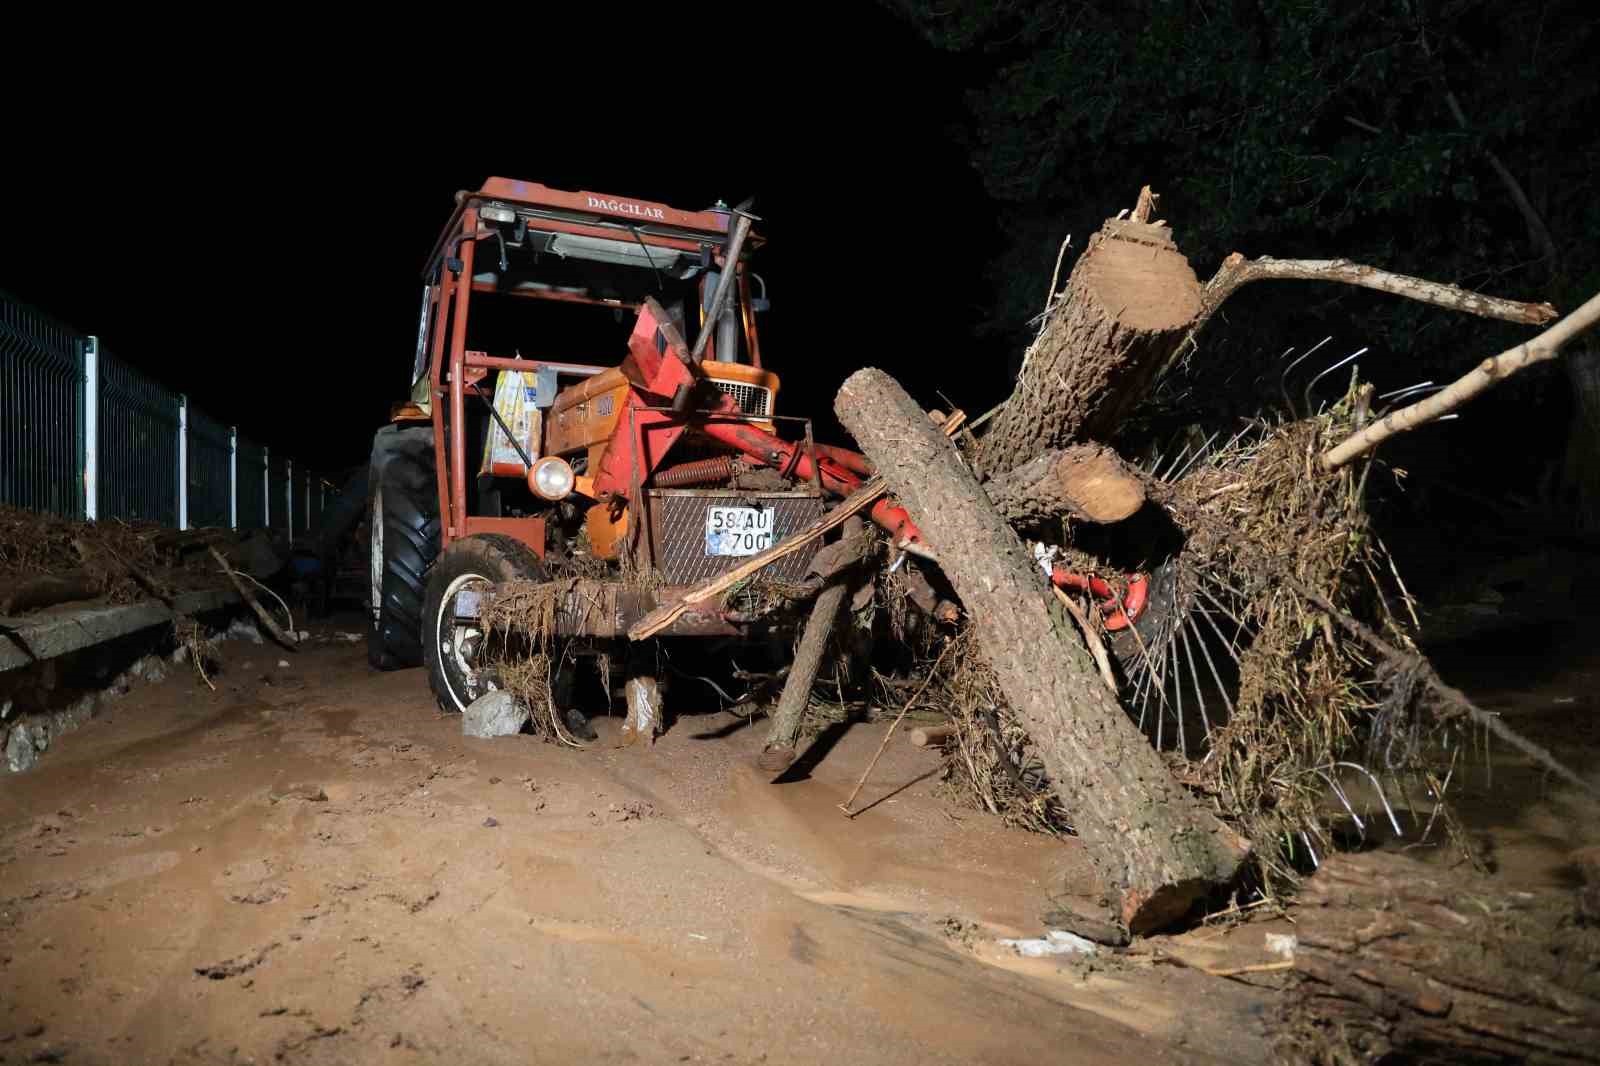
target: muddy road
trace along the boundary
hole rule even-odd
[[[752,766],[762,731],[727,713],[685,714],[654,747],[612,748],[616,720],[600,721],[601,743],[579,752],[523,737],[476,741],[436,710],[420,671],[371,673],[359,646],[322,642],[297,656],[232,642],[214,693],[184,669],[128,695],[0,790],[0,1062],[132,1063],[339,1062],[989,1062],[1258,1061],[1266,1057],[1265,995],[1253,988],[1150,962],[1021,959],[998,938],[1040,935],[1051,899],[1091,903],[1097,893],[1077,844],[1008,830],[937,796],[937,755],[895,743],[859,802],[879,801],[853,821],[837,809],[880,740],[881,725],[849,729],[806,779],[776,786]],[[1262,932],[1251,926],[1236,944],[1217,936],[1184,946],[1197,959],[1259,958]]]

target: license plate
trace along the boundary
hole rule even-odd
[[[705,555],[710,556],[744,556],[757,554],[773,546],[774,526],[774,509],[740,506],[709,506],[706,513],[706,540]]]

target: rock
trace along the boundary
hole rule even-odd
[[[187,645],[181,645],[173,651],[171,659],[174,664],[183,664],[188,658],[189,651]]]
[[[140,680],[152,683],[164,680],[166,675],[166,669],[161,659],[154,655],[148,655],[139,659],[131,665],[123,676],[130,685],[132,681]]]
[[[311,633],[308,631],[299,631],[297,635],[298,637],[298,642],[303,643],[308,642],[311,638]]]
[[[462,731],[464,735],[482,738],[516,735],[530,721],[531,712],[527,705],[505,690],[496,690],[487,693],[477,699],[464,710],[462,716]]]
[[[290,663],[286,660],[279,660],[277,664],[278,668],[287,669],[290,667]]]
[[[8,717],[14,705],[13,699],[6,699],[0,705],[0,721]]]
[[[85,695],[65,708],[51,716],[52,732],[57,735],[77,729],[89,721],[95,713],[97,698],[95,694],[91,693]]]
[[[264,643],[262,636],[254,623],[244,618],[237,618],[232,621],[223,635],[223,639],[241,639],[259,645]]]
[[[31,733],[26,725],[20,725],[10,731],[5,744],[5,755],[8,768],[13,772],[24,772],[32,768],[37,760],[37,752],[32,740]]]
[[[293,786],[281,791],[271,791],[268,795],[269,801],[274,804],[290,799],[315,803],[328,802],[329,798],[324,789],[320,786],[313,784],[301,784]]]

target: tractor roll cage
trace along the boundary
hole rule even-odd
[[[479,229],[484,207],[507,206],[540,230],[611,239],[625,233],[648,245],[690,252],[705,250],[720,267],[732,211],[685,212],[648,201],[627,201],[585,192],[564,192],[533,183],[490,177],[479,192],[458,194],[458,205],[430,255],[424,277],[429,289],[429,336],[427,360],[435,454],[441,467],[448,461],[450,474],[437,480],[442,547],[471,534],[506,533],[531,546],[546,543],[543,517],[506,518],[468,515],[465,395],[493,370],[553,371],[568,376],[593,376],[609,367],[538,359],[509,359],[466,350],[466,329],[472,292],[514,295],[527,298],[637,310],[640,305],[552,289],[506,288],[473,280],[476,244],[496,231]],[[744,332],[752,365],[761,365],[750,298],[748,273],[741,260],[737,275]],[[753,233],[746,247],[757,244]],[[457,262],[445,262],[447,251]]]

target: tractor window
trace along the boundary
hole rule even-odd
[[[650,248],[651,261],[644,258],[645,248],[616,242],[560,243],[571,235],[529,233],[520,247],[506,246],[503,271],[500,248],[496,240],[479,241],[475,255],[474,289],[468,323],[467,348],[497,355],[614,366],[621,362],[636,316],[633,306],[654,297],[678,323],[687,343],[693,345],[700,322],[701,279],[697,259],[668,249]],[[615,307],[562,299],[562,296],[618,302]],[[734,350],[742,352],[740,330],[732,330]],[[604,261],[594,256],[606,256],[618,261]],[[630,248],[636,255],[617,251]]]

